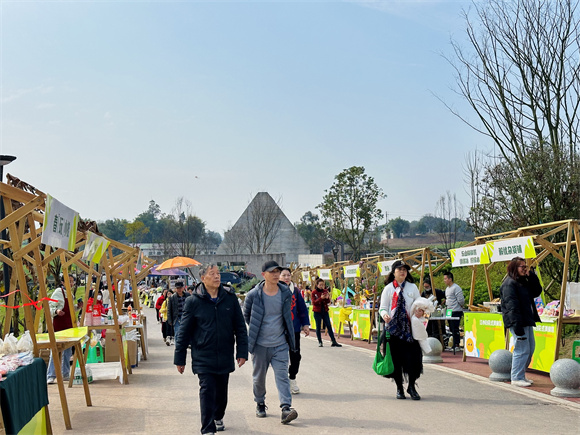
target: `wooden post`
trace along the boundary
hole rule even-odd
[[[560,344],[561,340],[563,325],[563,315],[565,308],[565,299],[567,287],[568,274],[570,258],[572,234],[573,230],[572,226],[572,222],[569,222],[567,230],[567,238],[565,248],[565,259],[563,271],[562,276],[561,291],[560,302],[560,308],[558,318],[558,324],[557,339],[554,359],[555,361],[559,359]],[[580,252],[578,252],[579,257],[580,256]]]

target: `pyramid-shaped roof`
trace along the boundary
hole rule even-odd
[[[259,192],[252,200],[231,229],[225,235],[223,242],[217,250],[217,254],[237,254],[282,253],[286,254],[286,262],[297,261],[298,255],[311,253],[309,247],[280,208],[278,203],[266,192]]]

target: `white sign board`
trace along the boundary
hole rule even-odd
[[[511,261],[515,257],[521,257],[527,259],[536,257],[536,253],[532,236],[523,237],[503,240],[491,241],[486,243],[486,248],[491,262]]]
[[[79,214],[66,206],[51,196],[47,195],[45,206],[45,212],[41,239],[41,243],[56,248],[61,248],[72,252],[75,248],[77,228],[79,219]]]
[[[452,267],[457,267],[470,266],[482,264],[487,264],[490,262],[487,253],[486,244],[478,245],[454,249],[449,250],[452,263]]]
[[[306,282],[310,282],[311,278],[310,280],[310,273],[308,272],[301,272],[302,276],[302,280]]]
[[[324,280],[331,280],[332,278],[331,273],[331,269],[320,269],[316,272],[318,272],[319,279],[320,278]]]
[[[344,277],[347,278],[353,278],[360,277],[360,270],[358,265],[352,265],[348,266],[343,266],[344,272]]]
[[[386,276],[390,274],[392,266],[396,260],[392,260],[388,261],[378,262],[377,265],[378,268],[381,276]]]

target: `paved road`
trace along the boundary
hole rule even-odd
[[[298,380],[302,393],[295,396],[293,405],[299,413],[298,419],[287,426],[281,425],[277,394],[272,373],[268,375],[267,394],[268,418],[257,419],[252,395],[251,362],[230,376],[229,404],[225,419],[226,434],[340,434],[429,433],[433,434],[474,433],[577,434],[580,426],[580,405],[505,384],[493,383],[484,378],[447,369],[441,366],[426,365],[418,389],[423,401],[395,400],[395,386],[391,381],[377,376],[371,369],[373,352],[347,345],[341,348],[318,347],[315,338],[302,339],[303,358]],[[93,407],[85,407],[82,387],[76,386],[67,390],[73,427],[73,431],[65,431],[56,386],[49,386],[51,420],[56,434],[174,434],[199,433],[200,422],[197,378],[189,371],[180,376],[172,364],[173,348],[162,344],[158,326],[154,320],[149,325],[150,360],[141,362],[130,377],[130,385],[121,385],[116,381],[99,381],[91,384]],[[149,320],[155,318],[154,310],[147,310]]]

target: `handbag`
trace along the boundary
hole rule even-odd
[[[377,344],[377,349],[374,360],[373,365],[373,369],[375,373],[381,376],[387,376],[394,372],[394,367],[390,351],[390,344],[389,346],[390,334],[383,328],[383,332],[380,337]],[[381,345],[383,345],[383,352],[381,352]]]

